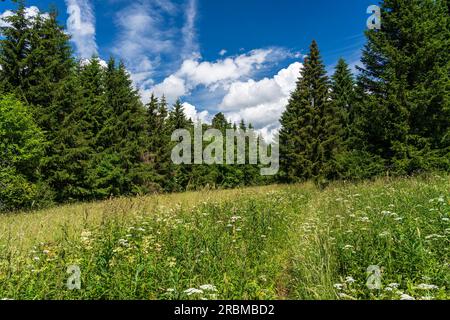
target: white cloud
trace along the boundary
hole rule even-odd
[[[185,80],[174,75],[171,75],[165,79],[162,83],[158,84],[151,89],[153,90],[148,90],[148,98],[153,92],[158,98],[164,95],[169,103],[173,103],[180,97],[186,95],[187,91]]]
[[[178,71],[164,79],[161,83],[155,85],[148,89],[141,89],[143,97],[149,97],[153,91],[158,97],[165,93],[168,103],[172,103],[179,97],[186,95],[199,86],[203,86],[212,91],[216,90],[217,88],[228,89],[234,82],[244,78],[248,78],[260,69],[267,63],[286,57],[287,53],[281,49],[276,48],[258,49],[233,57],[229,57],[212,62],[195,59],[185,59]]]
[[[183,29],[174,26],[173,19],[180,11],[179,7],[171,0],[149,0],[131,2],[122,9],[116,12],[115,23],[119,31],[115,44],[110,51],[125,62],[135,85],[141,92],[144,100],[149,98],[150,94],[144,90],[154,84],[153,77],[157,71],[156,66],[160,67],[167,61],[173,62],[174,56],[177,56],[175,63],[179,62],[183,53],[188,51],[187,47],[195,49],[195,34],[194,25],[196,10],[196,1],[190,1],[191,5],[187,5],[185,15],[187,20]],[[182,36],[186,39],[184,49],[179,47],[177,39]],[[169,79],[166,83],[175,83]],[[160,86],[164,88],[165,84]]]
[[[184,43],[183,56],[184,59],[188,58],[197,57],[199,56],[199,47],[197,41],[197,37],[195,28],[195,24],[197,13],[197,0],[188,0],[186,9],[185,10],[185,23],[182,29],[182,34]]]
[[[27,19],[31,19],[37,16],[40,12],[39,8],[35,6],[25,7],[25,16]],[[7,10],[0,14],[0,27],[5,27],[9,26],[9,23],[4,20],[4,19],[13,15],[13,13],[11,10]],[[44,13],[41,15],[45,18],[48,17],[48,13]]]
[[[251,123],[255,128],[259,129],[260,133],[269,141],[279,128],[279,120],[288,102],[290,94],[295,88],[302,64],[296,61],[286,68],[281,70],[272,78],[267,78],[257,81],[251,79],[245,82],[239,81],[232,84],[223,99],[219,107],[232,122],[238,122],[243,118],[247,123]]]
[[[88,0],[65,0],[69,17],[67,21],[67,28],[68,32],[72,37],[72,41],[74,42],[77,49],[77,53],[80,58],[90,58],[98,53],[96,41],[95,18],[91,2]]]
[[[183,102],[183,110],[187,118],[192,120],[195,123],[199,122],[204,123],[210,123],[212,118],[208,111],[206,110],[199,112],[197,111],[196,107],[189,103],[185,102],[184,104]]]
[[[96,58],[96,59],[100,65],[102,67],[106,69],[108,65],[108,64],[105,60],[98,58]],[[81,66],[85,66],[90,64],[92,59],[91,59],[85,58],[87,59],[81,59],[80,64]]]
[[[220,57],[221,56],[224,56],[227,52],[227,50],[223,49],[219,52]]]

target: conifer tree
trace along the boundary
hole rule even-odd
[[[192,132],[193,124],[191,120],[187,118],[184,112],[184,108],[179,98],[175,103],[173,107],[170,111],[167,121],[167,127],[171,135],[175,130],[180,129],[186,129]],[[192,166],[188,164],[182,164],[180,165],[173,166],[173,189],[176,191],[184,191],[190,187],[192,176]],[[178,142],[173,142],[170,144],[171,148]],[[192,133],[190,137],[193,137]]]
[[[342,131],[339,135],[343,143],[349,139],[351,134],[351,126],[353,118],[353,106],[355,102],[355,81],[347,63],[341,58],[335,68],[335,72],[332,77],[331,86],[331,100],[340,121]]]
[[[148,143],[145,110],[126,70],[123,62],[116,67],[115,59],[110,59],[104,77],[105,102],[106,110],[103,114],[107,117],[96,137],[97,154],[93,157],[95,165],[92,169],[90,180],[94,183],[95,197],[100,198],[112,195],[134,194],[144,192],[151,187],[152,179],[152,169],[150,163],[144,160]]]
[[[296,89],[292,94],[287,107],[281,118],[280,143],[280,164],[282,171],[281,178],[285,181],[297,181],[313,178],[320,182],[325,179],[332,178],[335,172],[334,158],[338,143],[339,121],[333,106],[329,100],[329,82],[318,48],[317,43],[313,41],[310,48],[310,53],[304,64]]]
[[[449,145],[450,111],[448,94],[450,67],[449,12],[447,0],[385,0],[381,7],[382,13],[381,30],[370,30],[366,32],[368,42],[363,52],[361,74],[358,80],[361,100],[358,106],[358,132],[361,144],[373,155],[384,159],[390,170],[400,174],[435,168],[450,169]]]
[[[83,94],[78,74],[76,70],[72,70],[61,86],[60,85],[55,93],[54,109],[58,111],[57,115],[58,125],[51,144],[52,153],[46,156],[43,166],[43,171],[48,182],[55,192],[57,202],[62,202],[78,200],[87,200],[92,198],[92,187],[89,183],[88,172],[90,161],[95,153],[92,141],[92,133],[86,129],[90,127],[90,120],[86,115],[87,109],[82,94]]]
[[[4,37],[0,41],[0,64],[2,67],[0,71],[0,80],[1,86],[5,92],[13,93],[23,101],[27,102],[25,93],[27,89],[25,79],[29,76],[28,59],[30,52],[30,23],[25,14],[25,5],[23,0],[19,0],[17,9],[13,10],[13,14],[3,19],[8,25],[0,27],[0,34]]]

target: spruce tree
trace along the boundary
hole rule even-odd
[[[361,145],[374,156],[384,159],[390,171],[401,174],[436,168],[450,170],[449,152],[450,142],[449,136],[450,118],[449,96],[448,92],[450,68],[450,40],[448,1],[442,0],[385,0],[381,5],[382,15],[381,30],[370,30],[366,32],[368,42],[363,52],[361,74],[358,80],[360,96],[357,125]]]
[[[184,108],[180,100],[178,99],[169,113],[167,121],[167,127],[171,135],[175,130],[180,129],[185,129],[191,131],[191,138],[193,138],[193,124],[191,120],[187,118],[184,112]],[[174,166],[173,167],[172,173],[173,177],[173,183],[172,183],[174,191],[184,191],[190,187],[192,170],[192,166],[188,164],[183,164]],[[169,147],[171,148],[178,142],[172,142]]]
[[[339,119],[342,131],[340,134],[343,143],[347,142],[351,134],[351,125],[354,117],[353,113],[354,111],[353,107],[355,102],[355,81],[347,63],[341,58],[335,68],[335,72],[332,77],[331,86],[331,100]]]
[[[100,198],[112,195],[135,194],[144,192],[151,187],[152,179],[152,169],[150,163],[145,161],[145,155],[148,142],[145,114],[145,110],[127,72],[123,63],[116,67],[115,61],[111,58],[104,76],[105,102],[106,109],[105,113],[106,119],[96,137],[97,154],[93,157],[95,166],[91,172],[90,178],[94,185],[95,197]]]
[[[17,9],[13,10],[13,14],[3,19],[8,25],[0,28],[0,34],[4,38],[0,40],[0,64],[2,67],[0,73],[0,80],[1,86],[5,92],[14,93],[20,100],[27,102],[25,93],[27,89],[25,79],[29,76],[28,59],[30,52],[30,23],[25,14],[25,5],[23,0],[19,0]]]
[[[305,180],[312,178],[321,183],[325,180],[334,177],[336,170],[334,160],[339,140],[339,123],[337,113],[329,100],[329,81],[321,59],[317,43],[313,41],[310,48],[310,52],[301,71],[296,90],[292,94],[287,107],[281,118],[280,143],[280,155],[281,179],[288,182]]]
[[[84,103],[83,94],[78,73],[75,69],[70,72],[67,78],[55,93],[54,109],[59,111],[57,112],[58,125],[51,144],[52,153],[47,155],[43,167],[46,179],[55,192],[56,196],[56,201],[60,202],[89,200],[92,196],[92,187],[89,183],[88,172],[90,161],[95,153],[92,141],[92,133],[88,129],[90,126],[90,120],[87,116],[86,107]]]

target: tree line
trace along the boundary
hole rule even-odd
[[[274,177],[261,177],[258,165],[174,165],[170,159],[174,143],[170,136],[175,129],[213,128],[223,131],[230,129],[245,131],[253,126],[242,121],[238,124],[230,123],[222,113],[217,114],[210,125],[193,122],[185,116],[181,100],[170,107],[165,99],[153,96],[145,106],[141,101],[124,64],[111,58],[104,67],[96,56],[86,62],[75,59],[69,42],[70,38],[58,22],[56,10],[31,18],[26,18],[24,1],[18,0],[17,7],[1,29],[0,56],[0,211],[42,207],[54,203],[97,200],[113,196],[185,191],[206,188],[228,188],[279,182],[294,182],[312,179],[322,186],[335,179],[357,180],[370,178],[388,173],[402,175],[425,171],[450,169],[449,45],[449,13],[448,0],[385,0],[382,5],[382,29],[366,31],[367,40],[358,74],[354,76],[344,59],[339,60],[332,77],[328,78],[316,41],[312,43],[294,91],[280,121],[280,173]]]

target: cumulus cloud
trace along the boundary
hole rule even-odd
[[[69,17],[67,21],[67,31],[72,37],[71,39],[75,44],[79,58],[89,58],[98,53],[96,41],[95,18],[92,5],[89,0],[65,0]]]
[[[144,100],[150,97],[151,93],[154,93],[156,96],[161,97],[164,95],[169,103],[172,103],[180,97],[187,94],[187,90],[185,80],[181,78],[174,75],[170,75],[172,76],[167,77],[163,82],[158,84],[151,89],[146,91],[146,95],[144,96]]]
[[[242,118],[248,123],[252,123],[254,127],[259,129],[260,133],[269,141],[279,129],[279,119],[284,111],[291,93],[295,88],[302,64],[296,61],[286,68],[281,70],[273,78],[267,78],[257,81],[251,79],[245,82],[239,81],[232,84],[223,99],[219,107],[232,122],[239,122]]]
[[[35,6],[25,7],[25,16],[27,19],[31,19],[37,16],[40,12],[39,8]],[[7,10],[0,14],[0,27],[8,27],[10,24],[4,19],[13,15],[13,13],[11,10]],[[43,13],[42,15],[44,18],[49,16],[48,15],[47,13]]]
[[[202,123],[210,123],[212,119],[212,117],[207,110],[206,110],[199,112],[198,111],[195,106],[186,102],[184,103],[183,104],[183,110],[187,118],[190,119],[195,123],[201,122]]]
[[[206,61],[202,61],[199,59],[188,59],[184,60],[179,69],[173,74],[164,79],[161,83],[155,85],[143,91],[143,97],[149,97],[152,91],[158,96],[165,94],[169,102],[173,102],[180,97],[186,95],[199,86],[205,87],[212,91],[219,88],[227,90],[235,81],[249,77],[268,63],[279,60],[280,58],[286,56],[283,50],[278,48],[270,48],[268,49],[258,49],[233,57],[229,57],[212,62]]]

